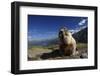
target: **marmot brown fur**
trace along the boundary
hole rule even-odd
[[[74,38],[73,38],[71,33],[69,32],[67,28],[64,27],[60,29],[59,34],[59,41],[60,39],[59,49],[64,52],[64,55],[68,56],[75,55],[76,51],[76,42]]]

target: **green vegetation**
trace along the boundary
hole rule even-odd
[[[88,47],[87,43],[77,43],[77,47],[78,49],[87,48]]]
[[[58,49],[60,47],[57,45],[49,45],[47,46],[31,46],[33,47],[29,49],[33,49],[35,48],[42,49],[40,48],[44,49],[49,49],[53,50],[54,49]],[[87,48],[88,44],[87,46],[87,43],[77,43],[77,48],[82,49],[83,48]]]
[[[59,48],[58,45],[49,45],[47,46],[33,46],[30,48],[28,49],[33,49],[35,48],[42,49],[40,48],[45,49],[49,49],[53,50],[54,49],[58,49]]]

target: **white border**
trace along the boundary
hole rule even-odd
[[[20,9],[20,70],[38,69],[50,68],[54,68],[69,67],[73,67],[88,66],[93,66],[94,64],[94,11],[90,10],[83,10],[79,9],[81,10],[70,9],[50,8],[35,7],[31,7],[21,6]],[[54,15],[59,16],[77,16],[88,17],[88,59],[75,59],[59,60],[52,60],[36,61],[27,61],[27,30],[28,32],[27,27],[27,16],[28,14],[39,15],[52,15],[56,16]]]

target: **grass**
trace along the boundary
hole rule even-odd
[[[77,43],[77,47],[78,49],[87,48],[88,47],[87,43]]]
[[[49,45],[47,46],[33,46],[29,49],[34,48],[39,48],[48,49],[52,49],[60,47],[57,45]],[[81,48],[79,49],[83,48],[87,48],[87,43],[77,43],[77,48]]]
[[[42,49],[40,48],[45,49],[49,49],[53,50],[54,48],[58,48],[58,45],[50,45],[46,46],[33,46],[30,48],[28,49],[33,49],[35,48]]]
[[[42,50],[43,48],[44,50],[47,49],[54,50],[55,49],[59,49],[59,46],[57,45],[49,45],[47,46],[33,46],[30,48],[28,49],[37,49],[35,48],[40,49]],[[77,43],[77,47],[78,49],[87,48],[88,44],[87,46],[87,43]]]

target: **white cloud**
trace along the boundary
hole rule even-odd
[[[71,33],[75,31],[76,30],[69,30]]]
[[[86,23],[87,19],[85,19],[81,20],[78,24],[80,26],[84,25]]]
[[[76,30],[68,30],[73,34],[79,31],[79,29],[74,29]]]
[[[87,20],[88,19],[83,19],[77,24],[80,26],[74,29],[70,29],[69,31],[73,34],[78,32],[83,29],[87,27],[87,25],[85,25],[85,24]],[[84,25],[84,26],[83,27],[83,25]]]

